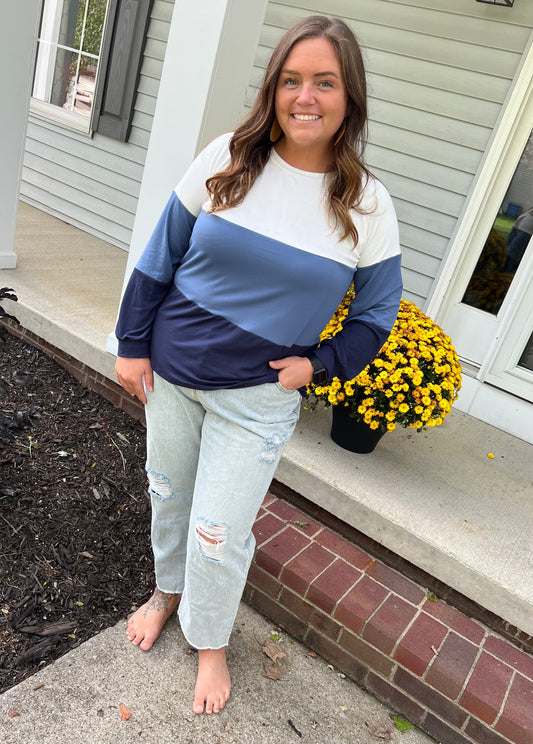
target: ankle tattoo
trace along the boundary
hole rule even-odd
[[[146,603],[143,615],[146,617],[150,611],[169,613],[169,608],[176,595],[172,594],[167,594],[156,588],[150,600]]]

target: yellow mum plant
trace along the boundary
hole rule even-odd
[[[349,407],[351,417],[381,431],[392,431],[398,426],[414,428],[420,431],[441,424],[457,398],[461,383],[461,367],[450,337],[415,305],[402,299],[397,319],[388,339],[375,359],[354,379],[344,382],[336,378],[324,385],[308,385],[308,408],[315,408],[319,400],[327,407],[331,405]],[[354,295],[353,285],[321,335],[321,341],[334,336],[341,330],[342,324]]]

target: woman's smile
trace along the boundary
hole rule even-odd
[[[291,114],[292,117],[298,121],[315,121],[321,118],[319,115],[294,114],[293,114]]]

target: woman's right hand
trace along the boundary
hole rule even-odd
[[[149,358],[131,358],[117,357],[115,368],[116,377],[121,386],[130,394],[137,397],[145,405],[147,401],[145,391],[145,386],[147,391],[152,392],[154,381],[152,368]]]

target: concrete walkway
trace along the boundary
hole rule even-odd
[[[261,647],[270,640],[273,625],[246,605],[241,604],[228,655],[233,682],[232,695],[226,709],[218,715],[195,716],[192,712],[192,695],[196,672],[196,654],[188,646],[175,619],[170,620],[152,651],[145,653],[132,646],[125,638],[125,621],[107,630],[0,696],[0,740],[5,744],[248,744],[283,744],[301,741],[311,744],[375,744],[381,742],[396,744],[430,744],[433,740],[415,728],[399,733],[390,710],[318,657],[310,656],[307,649],[282,633],[276,647],[287,654],[279,663],[281,678],[276,681],[265,676],[264,664],[271,664]],[[131,713],[129,720],[121,721],[121,704]]]

